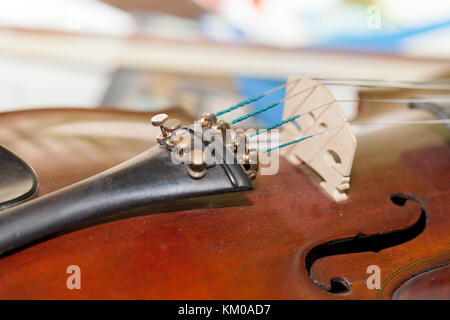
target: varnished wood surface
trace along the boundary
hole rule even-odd
[[[447,300],[450,295],[450,268],[448,265],[443,267],[421,273],[402,284],[394,293],[393,298],[400,300]]]
[[[389,299],[399,286],[422,270],[433,270],[448,264],[450,222],[447,208],[450,198],[450,160],[449,135],[445,127],[408,126],[382,129],[358,136],[358,146],[352,173],[349,200],[338,204],[326,196],[317,185],[318,178],[305,167],[296,167],[282,159],[278,175],[257,177],[254,191],[179,201],[118,214],[107,223],[102,223],[50,239],[0,259],[0,299],[32,298],[57,299],[143,298],[300,299]],[[148,114],[89,110],[34,110],[36,111],[0,114],[0,142],[28,161],[37,170],[41,183],[40,196],[92,175],[130,158],[154,144],[155,132],[148,123]],[[352,291],[345,295],[329,293],[311,280],[305,265],[305,259],[311,249],[330,241],[354,237],[361,234],[374,235],[405,229],[415,224],[421,214],[422,206],[427,209],[428,221],[424,231],[410,241],[376,252],[353,253],[325,257],[316,261],[310,270],[313,279],[327,285],[332,277],[345,277],[352,285]],[[73,264],[81,266],[82,290],[68,290],[66,286],[66,267]],[[366,267],[374,264],[381,268],[384,290],[368,290]],[[411,194],[421,202],[407,201],[404,206],[398,206],[390,200],[395,193]],[[445,296],[445,291],[439,290],[432,296]],[[401,276],[388,278],[402,269]]]

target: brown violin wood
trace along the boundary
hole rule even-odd
[[[280,159],[280,171],[275,175],[258,177],[254,183],[254,191],[213,196],[177,201],[119,213],[107,221],[98,221],[92,225],[48,239],[0,259],[0,299],[239,299],[390,299],[395,291],[398,298],[415,297],[406,291],[396,291],[403,284],[414,287],[406,282],[422,273],[446,267],[449,261],[450,220],[447,206],[450,200],[450,161],[449,134],[445,126],[423,126],[369,127],[358,135],[358,146],[354,160],[348,200],[336,203],[318,186],[319,178],[307,167],[294,165],[284,159]],[[40,179],[40,196],[90,176],[128,159],[155,144],[155,128],[150,127],[149,114],[128,112],[60,109],[5,113],[0,115],[0,143],[22,157],[34,167]],[[404,230],[411,237],[381,244],[387,247],[379,251],[352,252],[351,240],[362,235],[377,243],[378,236]],[[324,257],[308,255],[319,247],[330,246],[344,239],[348,240],[348,253],[335,255],[332,250]],[[68,290],[66,268],[77,264],[81,270],[81,290]],[[380,266],[382,290],[367,289],[368,265]],[[351,285],[350,293],[338,294],[326,291],[332,278],[345,278]],[[448,276],[448,271],[437,289],[430,289],[430,297],[450,298],[441,284]],[[179,110],[165,112],[187,123],[191,118]],[[404,110],[423,118],[431,117],[423,110]],[[424,209],[427,218],[422,231],[419,226]],[[420,294],[421,299],[428,297],[425,288]],[[403,198],[404,203],[396,203],[396,197]],[[407,230],[419,230],[417,235]]]

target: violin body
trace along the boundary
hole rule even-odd
[[[358,145],[354,160],[348,201],[336,202],[327,196],[318,185],[319,179],[306,165],[296,166],[281,158],[277,175],[259,176],[253,183],[253,190],[170,201],[118,212],[111,217],[83,224],[0,258],[0,299],[393,299],[450,299],[450,222],[448,206],[450,202],[450,162],[449,133],[445,126],[417,126],[382,127],[357,135]],[[40,180],[38,198],[106,170],[143,152],[156,144],[155,130],[149,123],[149,114],[107,110],[49,109],[0,113],[0,144],[13,151],[34,168]],[[72,265],[80,266],[81,273],[81,290],[69,290],[66,283],[68,277],[67,268]],[[380,267],[381,288],[368,288],[371,266]],[[176,109],[166,112],[185,122],[193,121],[185,113]],[[425,111],[413,111],[426,118],[433,117]]]

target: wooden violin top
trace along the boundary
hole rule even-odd
[[[281,158],[278,175],[259,176],[254,182],[254,191],[204,197],[161,204],[119,213],[107,221],[100,221],[51,238],[0,258],[0,298],[115,299],[240,299],[344,299],[449,298],[450,220],[447,207],[450,200],[450,162],[449,133],[444,126],[423,126],[419,125],[376,128],[360,134],[350,182],[349,200],[337,203],[328,197],[318,185],[320,179],[305,166],[295,166]],[[156,129],[150,126],[148,113],[121,112],[108,110],[51,109],[4,113],[0,115],[0,143],[20,156],[34,167],[40,179],[40,196],[86,178],[131,158],[155,144]],[[67,268],[77,264],[81,270],[81,290],[67,290]],[[381,286],[380,290],[367,288],[367,268],[371,265],[379,266],[381,273]],[[180,110],[170,110],[168,114],[186,122],[192,120]]]

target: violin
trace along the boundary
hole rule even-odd
[[[39,180],[28,191],[31,198],[0,208],[0,298],[5,299],[449,299],[450,263],[448,204],[450,200],[450,165],[449,130],[443,125],[408,125],[374,126],[356,133],[358,144],[354,156],[347,199],[337,202],[319,186],[321,180],[306,163],[296,164],[281,156],[278,174],[254,177],[255,167],[221,164],[198,167],[171,164],[159,127],[152,127],[150,121],[156,114],[103,109],[94,110],[78,109],[41,109],[0,113],[0,145],[31,166]],[[427,110],[373,103],[369,108],[362,108],[356,120],[372,121],[388,114],[400,120],[413,114],[415,119],[435,119],[435,115]],[[76,265],[80,271],[81,287],[76,290],[68,290],[69,267]],[[180,109],[165,110],[168,117],[189,124],[194,120]]]

